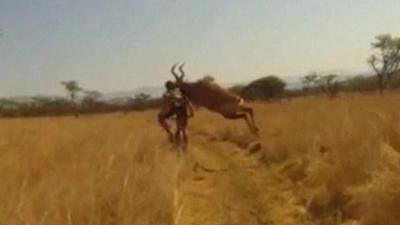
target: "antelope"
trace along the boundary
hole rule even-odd
[[[188,98],[194,105],[206,107],[209,110],[220,114],[227,119],[241,119],[245,120],[248,127],[252,133],[257,134],[259,129],[257,127],[254,122],[253,109],[245,104],[244,100],[240,97],[232,93],[231,93],[212,82],[204,81],[188,82],[184,81],[185,73],[183,69],[184,63],[178,67],[180,74],[179,76],[175,70],[178,64],[172,65],[171,72],[175,79],[176,85],[181,90],[182,94]]]

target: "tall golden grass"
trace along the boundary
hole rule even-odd
[[[86,116],[76,119],[72,117],[21,119],[0,119],[0,225],[21,224],[167,224],[336,224],[395,225],[400,223],[400,95],[394,92],[382,97],[373,95],[348,95],[331,101],[321,97],[300,98],[287,102],[267,104],[254,104],[256,120],[261,130],[259,138],[250,135],[243,121],[229,121],[216,114],[199,109],[189,125],[190,144],[186,155],[177,154],[176,149],[167,142],[166,137],[156,122],[156,111],[138,113]],[[201,196],[198,201],[194,196],[182,200],[185,191]],[[250,151],[256,142],[262,145]]]
[[[297,197],[302,200],[312,221],[318,224],[341,224],[352,220],[356,223],[368,225],[400,224],[400,189],[396,188],[400,185],[400,144],[400,96],[395,93],[384,97],[374,96],[360,96],[352,95],[332,101],[312,97],[290,103],[271,105],[258,110],[265,114],[265,119],[261,120],[264,131],[262,140],[271,161],[282,165],[282,173],[296,184]]]
[[[0,224],[170,224],[174,181],[174,158],[164,146],[163,139],[155,125],[151,115],[138,114],[124,115],[113,115],[85,117],[77,119],[67,117],[63,118],[16,119],[1,120],[0,143],[0,175],[1,179],[0,192]]]

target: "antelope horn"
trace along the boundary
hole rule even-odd
[[[179,66],[179,70],[181,74],[180,79],[182,80],[184,78],[185,74],[184,70],[183,72],[183,68],[185,64],[185,63],[183,63]]]
[[[171,72],[173,76],[174,76],[176,80],[179,80],[179,77],[175,71],[175,69],[178,63],[177,63],[173,65],[171,69]]]

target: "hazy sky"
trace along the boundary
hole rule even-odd
[[[341,71],[347,73],[369,70],[366,59],[371,52],[370,43],[377,34],[390,33],[396,36],[400,35],[400,0],[177,0],[11,0],[0,0],[0,26],[2,30],[0,38],[0,96],[42,94],[56,94],[64,92],[59,81],[74,79],[79,81],[86,88],[108,92],[122,90],[130,90],[138,86],[158,86],[171,77],[169,70],[172,64],[178,61],[187,61],[187,77],[194,80],[206,74],[213,74],[220,83],[229,83],[249,80],[269,74],[284,76],[299,76],[310,71]]]

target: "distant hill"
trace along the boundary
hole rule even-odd
[[[58,98],[64,98],[64,96],[58,95],[35,95],[33,96],[14,96],[2,98],[3,99],[8,99],[13,101],[17,103],[28,103],[33,101],[33,99],[38,98],[47,98],[51,99]]]
[[[155,86],[151,87],[139,87],[129,91],[121,91],[108,93],[104,94],[103,99],[106,100],[116,99],[120,98],[129,97],[133,97],[137,94],[143,93],[146,94],[150,95],[152,98],[156,98],[161,97],[164,90],[164,87],[160,86]]]

